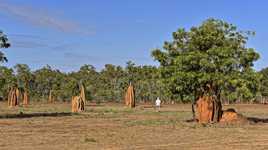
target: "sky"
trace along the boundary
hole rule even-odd
[[[200,1],[196,0],[92,0],[77,0],[73,1],[67,0],[0,0],[0,29],[7,35],[12,46],[3,50],[9,61],[3,65],[11,67],[19,63],[29,65],[32,70],[38,69],[46,65],[49,65],[62,71],[68,72],[77,70],[84,64],[89,64],[95,66],[97,70],[103,69],[105,64],[111,64],[125,66],[127,61],[132,61],[138,65],[158,65],[151,56],[151,51],[156,48],[162,48],[163,42],[171,40],[171,34],[179,28],[184,28],[188,29],[193,26],[198,26],[206,19],[211,18],[222,19],[237,26],[239,30],[248,30],[255,31],[256,35],[248,40],[248,47],[254,48],[260,53],[261,57],[255,64],[255,69],[259,70],[268,66],[268,53],[265,52],[268,47],[268,20],[268,0],[205,0]]]

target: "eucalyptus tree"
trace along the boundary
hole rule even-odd
[[[0,96],[1,96],[5,99],[7,99],[7,96],[9,91],[11,87],[15,86],[16,83],[17,85],[17,81],[15,76],[14,73],[13,69],[2,66],[0,66]]]
[[[124,93],[125,87],[124,87],[127,83],[126,78],[126,74],[122,67],[113,65],[111,64],[106,64],[104,69],[101,70],[99,76],[99,80],[100,84],[98,92],[100,98],[102,97],[103,99],[110,100],[118,101],[122,100]]]
[[[1,67],[0,70],[0,91],[1,95],[5,98],[7,98],[7,93],[11,85],[14,84],[13,71],[12,69],[9,69],[5,67]],[[0,30],[0,50],[3,48],[6,48],[10,47],[10,42],[9,44],[8,39],[6,35]],[[8,60],[2,51],[0,51],[0,58],[0,62],[7,62]]]
[[[42,97],[42,99],[47,99],[50,93],[51,94],[55,96],[56,91],[58,88],[59,84],[61,84],[59,79],[57,78],[56,71],[51,68],[51,66],[47,65],[42,68],[37,70],[34,72],[35,82],[35,88],[34,90],[35,96],[40,97]]]
[[[31,94],[32,89],[31,89],[33,82],[33,76],[30,69],[28,65],[24,64],[18,64],[14,66],[15,70],[15,73],[17,81],[17,85],[20,90],[23,91],[23,92],[27,98],[28,100],[28,94]]]

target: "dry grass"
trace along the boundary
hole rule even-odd
[[[6,107],[7,103],[0,103],[0,132],[1,136],[0,141],[0,149],[18,149],[22,150],[37,149],[116,149],[140,149],[155,149],[159,150],[174,149],[219,149],[268,149],[268,123],[247,124],[211,125],[206,126],[194,123],[188,123],[184,121],[191,118],[191,114],[190,105],[171,105],[162,107],[160,112],[156,112],[153,108],[142,106],[132,109],[127,108],[119,104],[105,104],[97,106],[88,105],[85,112],[80,114],[71,114],[71,104],[64,103],[50,104],[42,104],[40,103],[32,104],[25,108],[19,107],[10,109]],[[224,108],[233,107],[240,113],[249,117],[268,118],[268,105],[231,105]]]

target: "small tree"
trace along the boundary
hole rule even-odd
[[[16,78],[14,74],[13,69],[10,69],[6,67],[2,66],[0,66],[0,95],[3,96],[4,99],[8,99],[8,94],[10,90],[17,82]]]
[[[236,26],[220,20],[212,19],[208,19],[199,26],[197,27],[193,27],[188,31],[182,28],[173,33],[173,41],[164,43],[163,50],[159,49],[153,50],[152,55],[155,60],[159,61],[163,81],[169,89],[172,94],[178,97],[179,96],[192,95],[194,103],[198,97],[205,95],[211,95],[215,100],[215,112],[213,117],[213,121],[219,121],[221,110],[221,95],[224,90],[233,87],[235,90],[240,88],[243,93],[250,91],[249,83],[251,78],[256,76],[256,72],[252,68],[254,60],[255,61],[259,58],[259,54],[252,48],[247,48],[246,43],[249,35],[254,35],[254,32],[243,32],[237,30]]]
[[[9,44],[8,39],[6,35],[1,31],[0,32],[0,49],[2,48],[6,48],[10,47],[10,42]],[[0,62],[6,62],[7,60],[7,59],[4,54],[5,53],[3,53],[0,51]]]

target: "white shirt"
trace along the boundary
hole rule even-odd
[[[159,100],[158,98],[155,102],[156,107],[157,106],[160,106],[161,102],[160,98]]]

